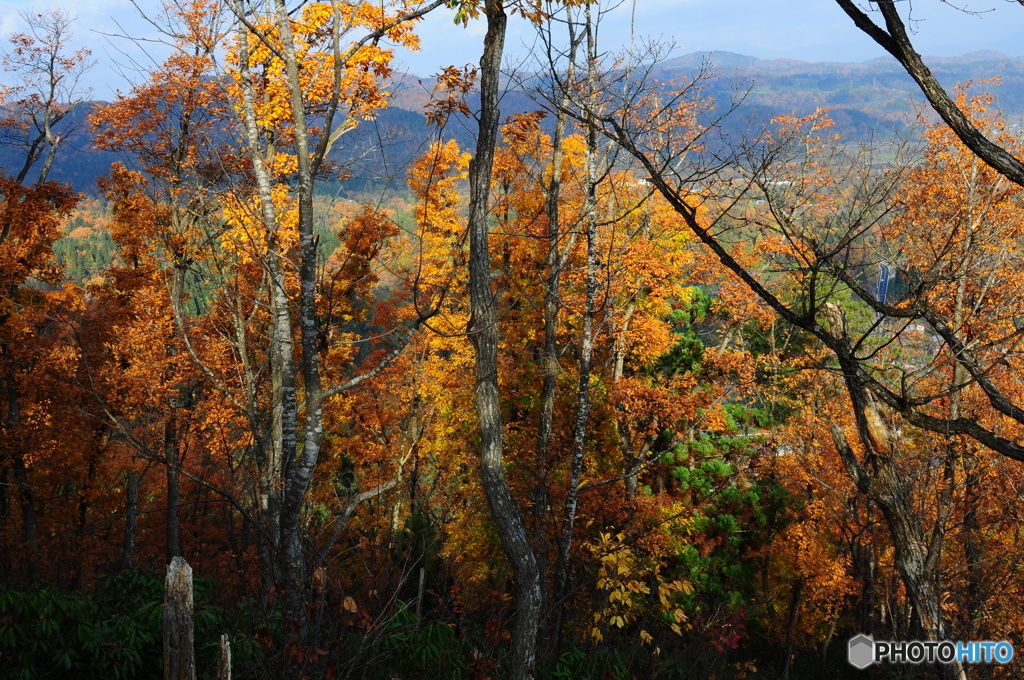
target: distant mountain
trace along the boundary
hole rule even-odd
[[[71,111],[62,122],[58,132],[65,137],[64,145],[60,148],[52,166],[48,179],[67,183],[73,186],[76,190],[88,193],[95,193],[95,180],[106,173],[111,164],[120,158],[118,154],[92,149],[92,135],[86,120],[94,108],[105,102],[87,102]],[[12,174],[19,172],[24,158],[23,149],[5,144],[0,146],[0,168]],[[34,181],[38,175],[38,163],[33,173],[28,176],[28,181]]]
[[[661,63],[654,73],[661,79],[681,81],[693,77],[704,67],[716,76],[704,88],[721,106],[735,98],[742,97],[741,115],[726,126],[745,125],[750,116],[767,119],[782,114],[806,115],[819,108],[828,108],[839,133],[846,138],[861,139],[871,135],[876,138],[907,129],[922,111],[929,120],[933,117],[916,85],[900,66],[891,59],[882,58],[860,63],[814,63],[788,59],[764,59],[727,52],[700,52],[686,55]],[[956,57],[925,57],[925,61],[942,84],[947,87],[960,83],[975,82],[972,91],[989,93],[996,97],[996,104],[1013,123],[1024,110],[1024,60],[994,51],[979,51]],[[996,77],[998,82],[979,83]]]
[[[713,98],[718,113],[736,99],[743,100],[738,110],[723,123],[723,136],[738,139],[777,115],[805,115],[819,108],[828,108],[840,135],[848,139],[884,138],[913,129],[918,111],[932,117],[915,85],[898,64],[886,58],[860,63],[814,63],[788,59],[767,59],[721,51],[686,54],[658,64],[651,74],[664,82],[689,80],[705,68],[716,77],[704,83],[703,92]],[[377,182],[382,176],[403,184],[406,167],[439,133],[427,126],[422,107],[429,101],[434,85],[433,79],[402,74],[394,79],[392,104],[375,121],[364,123],[346,137],[344,147],[335,160],[349,169],[355,182]],[[997,97],[996,104],[1013,123],[1018,123],[1024,109],[1024,60],[993,51],[979,51],[956,57],[924,58],[941,83],[947,86],[967,81]],[[88,130],[83,124],[70,139],[70,144],[59,153],[50,178],[68,182],[81,192],[95,193],[95,181],[119,155],[92,150]],[[475,123],[471,118],[453,117],[441,135],[456,139],[465,149],[474,145]],[[504,115],[534,110],[537,106],[524,91],[512,88],[502,97],[501,108]],[[18,156],[12,149],[0,147],[0,167],[13,171]],[[97,103],[84,106],[74,114],[72,123],[81,123]],[[998,83],[976,84],[998,76]],[[470,95],[470,108],[476,106],[475,96]]]
[[[718,69],[727,68],[753,68],[763,60],[756,57],[724,51],[711,51],[707,52],[695,52],[667,60],[662,63],[662,67],[666,70],[692,70],[707,65]]]

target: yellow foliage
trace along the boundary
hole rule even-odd
[[[653,608],[659,613],[667,628],[679,636],[682,632],[682,624],[687,620],[684,612],[675,606],[674,595],[692,593],[692,586],[687,580],[663,581],[660,577],[661,561],[651,555],[642,556],[635,551],[624,533],[599,532],[597,540],[584,545],[598,560],[596,586],[605,596],[606,604],[593,613],[593,625],[590,630],[590,637],[595,643],[604,640],[603,630],[609,627],[622,629],[632,624]],[[645,628],[638,632],[641,643],[650,645],[654,638]],[[657,600],[652,602],[651,582],[656,584]]]
[[[279,183],[272,188],[272,197],[277,223],[274,233],[268,233],[261,212],[262,203],[257,195],[240,196],[233,191],[224,197],[222,210],[227,229],[220,235],[220,245],[226,252],[237,256],[242,263],[262,261],[271,247],[282,253],[286,253],[298,243],[298,205],[288,186]]]

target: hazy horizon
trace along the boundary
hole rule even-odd
[[[707,51],[725,51],[761,59],[791,59],[812,62],[859,63],[888,55],[854,26],[833,0],[811,0],[795,3],[773,0],[665,0],[661,2],[623,2],[605,16],[600,29],[602,46],[612,54],[630,45],[631,29],[637,42],[648,39],[676,44],[672,57]],[[111,99],[117,89],[124,91],[167,54],[167,47],[153,41],[159,35],[139,14],[139,9],[159,9],[159,3],[127,0],[85,0],[75,4],[74,45],[90,47],[97,64],[86,80],[96,99]],[[1024,7],[1001,1],[995,5],[968,1],[968,8],[980,14],[967,14],[944,3],[913,6],[910,25],[915,31],[915,43],[921,54],[937,57],[957,56],[977,51],[994,50],[1018,59],[1022,52],[1018,36],[1024,34]],[[485,25],[481,19],[465,27],[452,23],[452,11],[443,8],[429,15],[418,28],[423,47],[416,53],[401,51],[394,62],[397,69],[426,78],[448,64],[461,65],[478,62]],[[23,29],[19,13],[68,7],[57,0],[0,0],[0,30],[6,36]],[[510,21],[505,60],[514,65],[525,61],[535,40],[531,26],[519,16]],[[142,38],[144,42],[137,46],[114,34],[125,34]]]

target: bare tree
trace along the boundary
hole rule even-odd
[[[21,16],[27,27],[27,32],[14,34],[10,40],[11,46],[0,60],[3,70],[15,77],[15,84],[3,89],[3,104],[6,115],[0,133],[4,142],[24,149],[24,155],[16,176],[18,182],[23,184],[37,163],[42,160],[36,180],[41,183],[46,181],[59,147],[79,125],[61,125],[90,93],[80,87],[81,76],[93,65],[88,48],[70,51],[73,18],[61,9],[37,13],[23,12]]]

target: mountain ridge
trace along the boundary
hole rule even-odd
[[[739,111],[724,123],[725,133],[736,138],[747,133],[748,129],[779,115],[805,115],[826,107],[836,124],[834,130],[849,140],[875,139],[912,132],[922,111],[929,112],[915,84],[894,60],[883,58],[860,62],[812,62],[788,59],[766,59],[725,51],[705,51],[686,54],[656,64],[650,74],[663,82],[694,78],[708,67],[715,76],[704,83],[704,91],[716,104],[718,114],[735,98],[743,99]],[[393,77],[393,101],[372,124],[360,125],[351,137],[349,151],[337,157],[340,162],[356,164],[356,176],[365,179],[386,175],[394,177],[437,136],[437,130],[427,126],[423,109],[436,85],[433,78],[400,73]],[[976,91],[984,90],[996,97],[997,104],[1014,124],[1024,110],[1024,59],[984,49],[955,57],[925,57],[937,78],[948,88],[959,82],[974,82]],[[50,178],[70,183],[78,191],[95,194],[95,182],[119,155],[92,149],[88,134],[83,126],[59,152]],[[526,91],[511,87],[502,99],[502,112],[505,116],[538,108]],[[468,149],[473,143],[473,120],[453,116],[445,133]],[[0,149],[0,167],[10,171],[17,162],[16,153],[8,147]],[[89,102],[75,118],[79,121],[101,102]],[[470,109],[476,105],[476,94],[470,93]]]

